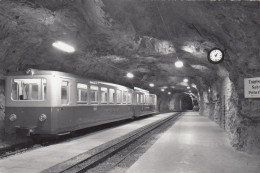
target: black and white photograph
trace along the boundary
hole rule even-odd
[[[260,173],[260,0],[255,0],[0,0],[0,173]]]

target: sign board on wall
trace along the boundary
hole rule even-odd
[[[260,77],[256,77],[258,78],[245,78],[244,81],[244,92],[245,98],[260,98]]]

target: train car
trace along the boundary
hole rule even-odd
[[[135,115],[137,117],[149,114],[152,110],[156,110],[156,106],[157,104],[156,102],[157,98],[155,94],[150,94],[149,91],[145,90],[140,88],[134,87],[134,95]]]
[[[56,71],[52,71],[32,69],[29,69],[25,72],[18,72],[10,74],[6,77],[6,104],[5,129],[6,133],[13,133],[19,131],[24,131],[28,135],[34,134],[41,135],[61,135],[70,133],[70,132],[85,128],[115,121],[137,117],[158,112],[157,111],[156,95],[151,94],[147,91],[139,88],[130,88],[116,84],[89,79],[85,79],[71,74]]]

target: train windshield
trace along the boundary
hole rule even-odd
[[[12,100],[45,100],[46,98],[46,79],[40,79],[35,78],[37,79],[13,79],[12,82],[12,92],[11,94]]]

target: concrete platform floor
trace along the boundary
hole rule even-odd
[[[63,162],[71,158],[88,151],[100,145],[117,138],[122,136],[146,125],[161,119],[164,119],[176,113],[167,113],[163,114],[159,114],[148,118],[135,121],[131,122],[127,124],[107,129],[92,133],[60,143],[26,152],[22,154],[18,154],[4,159],[0,160],[0,173],[35,173],[40,172],[59,163]]]
[[[245,153],[237,151],[230,146],[227,134],[214,122],[205,117],[200,116],[197,112],[186,112],[169,130],[162,134],[152,147],[133,164],[126,172],[129,173],[200,173],[260,173],[260,157],[258,156],[249,155]]]

